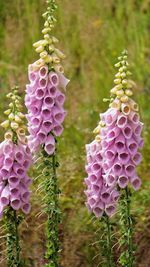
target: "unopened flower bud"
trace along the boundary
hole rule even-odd
[[[116,98],[110,105],[112,108],[115,108],[119,110],[121,106],[121,104],[120,100]]]
[[[52,61],[52,56],[48,55],[44,58],[44,61],[47,63],[51,63]]]
[[[15,115],[15,122],[20,123],[22,122],[22,119],[17,115]]]
[[[42,32],[44,35],[48,33],[49,31],[50,33],[50,28],[48,27],[49,28],[44,28],[42,31]]]
[[[53,66],[55,67],[54,68],[56,72],[64,73],[64,67],[63,69],[62,65],[58,64]]]
[[[127,75],[129,76],[133,74],[129,71],[127,71]]]
[[[8,98],[10,98],[14,95],[12,93],[8,93],[6,96]]]
[[[13,121],[15,119],[15,115],[12,113],[10,113],[10,115],[8,117],[10,121]]]
[[[129,100],[128,96],[125,95],[120,98],[121,102],[125,103],[126,102]]]
[[[55,51],[59,58],[60,56],[61,59],[65,59],[66,58],[65,54],[60,51],[60,50],[55,48]]]
[[[12,97],[12,100],[16,100],[16,96],[14,94]]]
[[[9,120],[5,120],[5,121],[1,123],[1,126],[6,129],[8,128],[10,124]]]
[[[40,46],[45,46],[49,43],[45,40],[41,40],[37,42],[32,45],[36,48]]]
[[[119,84],[115,86],[116,90],[119,90],[123,88],[122,84]]]
[[[114,82],[116,84],[120,84],[121,83],[121,79],[115,79]]]
[[[123,79],[126,77],[126,73],[124,72],[123,73],[122,71],[121,76]]]
[[[116,68],[120,67],[120,62],[119,62],[115,64],[115,67],[118,67]]]
[[[13,108],[13,103],[10,103],[9,106],[11,108]]]
[[[22,119],[26,118],[25,117],[25,116],[22,112],[18,112],[18,116]]]
[[[44,39],[48,41],[50,37],[50,35],[49,34],[45,34],[44,37]]]
[[[11,113],[11,109],[9,109],[4,112],[5,115],[9,115]]]
[[[127,66],[124,66],[122,67],[124,71],[127,70]]]
[[[124,96],[124,91],[122,90],[117,90],[116,93],[117,96],[120,97]]]
[[[99,142],[101,141],[100,135],[97,135],[95,138],[96,141]]]
[[[44,24],[44,25],[46,28],[49,27],[49,24],[47,20]]]
[[[59,56],[58,58],[55,54],[53,57],[52,55],[52,60],[54,63],[55,64],[59,64],[60,62]]]
[[[35,51],[38,53],[39,53],[43,52],[44,48],[44,46],[41,46],[37,47]]]
[[[103,127],[105,126],[105,123],[102,121],[100,121],[99,124],[102,128]]]
[[[122,73],[124,71],[122,66],[120,69],[119,67],[119,72]]]
[[[11,128],[14,130],[18,129],[19,126],[18,123],[14,122],[11,122]]]
[[[122,79],[122,84],[125,85],[127,85],[127,81],[128,82],[125,78],[123,81]]]
[[[54,45],[50,44],[52,45],[49,45],[49,51],[50,53],[54,52],[55,48]]]
[[[53,43],[58,43],[60,41],[55,37],[53,35],[52,40]]]
[[[126,91],[125,89],[125,94],[130,97],[131,95],[132,97],[133,93],[131,90],[127,89]]]
[[[100,133],[100,126],[97,126],[93,131],[94,134],[96,134]]]
[[[104,97],[103,102],[110,102],[110,99],[106,98],[105,99]]]
[[[43,59],[48,55],[47,51],[44,51],[40,53],[40,57]]]
[[[118,72],[115,76],[116,78],[120,78],[121,76],[122,75]]]
[[[116,94],[117,89],[115,88],[117,87],[114,87],[110,90],[111,94]]]

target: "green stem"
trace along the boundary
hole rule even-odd
[[[110,225],[109,218],[107,215],[106,219],[107,233],[107,248],[108,254],[107,252],[108,257],[107,258],[107,266],[110,267],[112,266],[111,255],[111,251],[112,253],[111,248],[111,230]]]
[[[128,266],[131,267],[133,266],[134,257],[133,252],[134,254],[133,247],[133,232],[132,221],[130,208],[131,200],[130,196],[131,198],[130,192],[127,186],[125,190],[126,195],[127,211],[127,228],[128,226],[127,230],[128,236],[127,234],[128,250],[128,259],[129,261]]]
[[[15,226],[15,230],[16,244],[16,267],[17,267],[21,266],[20,257],[20,250],[21,252],[20,243],[18,229],[19,221],[18,220],[16,211],[14,211],[14,216]]]
[[[18,230],[18,220],[16,212],[10,207],[6,210],[5,215],[5,223],[7,234],[7,255],[7,267],[19,267],[21,266],[20,257],[20,248]]]
[[[114,262],[112,248],[112,227],[110,219],[106,214],[104,214],[101,220],[102,224],[102,231],[104,235],[103,234],[103,238],[100,239],[101,248],[102,254],[103,259],[104,257],[104,267],[114,267]]]
[[[122,266],[129,267],[133,267],[134,265],[134,255],[135,251],[133,243],[133,224],[131,214],[131,193],[128,187],[127,186],[122,195],[121,204],[121,218],[120,222],[121,226],[121,236],[120,245],[123,247],[124,251],[122,252],[119,260]]]
[[[112,247],[111,232],[111,228],[110,219],[106,214],[105,218],[106,230],[106,237],[107,243],[106,247],[107,249],[106,253],[107,267],[111,267],[115,266],[113,264]]]
[[[5,216],[5,224],[7,235],[7,239],[6,243],[7,249],[7,267],[11,267],[15,266],[15,255],[14,251],[15,243],[14,226],[13,215],[13,210],[10,208],[9,207],[6,211]]]
[[[56,161],[56,155],[54,154],[51,156],[45,155],[44,160],[45,169],[44,172],[45,180],[46,206],[47,220],[46,231],[47,243],[46,245],[47,249],[45,257],[46,258],[48,262],[45,266],[46,267],[58,267],[59,251],[59,228],[60,216],[60,212],[58,204],[58,197],[59,193],[57,177],[56,173],[56,169],[58,165]]]

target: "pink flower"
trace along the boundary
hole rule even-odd
[[[141,160],[141,155],[139,151],[141,147],[141,143],[143,140],[141,135],[143,124],[140,122],[138,113],[132,110],[127,114],[123,114],[121,110],[116,112],[116,108],[108,108],[107,112],[103,113],[103,120],[105,123],[104,129],[106,134],[101,136],[102,140],[101,144],[102,148],[102,153],[104,161],[108,165],[107,172],[111,174],[116,182],[120,188],[124,188],[130,183],[135,190],[139,189],[141,183],[138,177],[137,180],[136,168]],[[114,132],[112,140],[109,138]],[[110,120],[112,126],[110,129]],[[119,131],[119,135],[114,133],[118,133]],[[104,144],[107,143],[107,146]],[[135,179],[132,178],[135,177]]]
[[[59,136],[63,133],[63,128],[62,124],[65,118],[66,113],[63,107],[65,99],[65,95],[61,92],[60,88],[66,89],[65,88],[67,84],[68,80],[62,74],[50,71],[50,73],[46,64],[39,69],[39,71],[33,71],[30,65],[29,74],[30,85],[27,85],[26,92],[25,103],[28,110],[28,116],[27,114],[28,124],[28,129],[30,134],[29,139],[29,145],[32,152],[37,152],[42,146],[46,152],[50,155],[54,153],[55,149],[55,137]],[[53,135],[53,143],[50,143],[50,137],[52,138]]]
[[[87,199],[86,206],[88,207],[89,211],[94,213],[96,217],[100,217],[102,216],[104,212],[109,216],[111,217],[115,212],[116,208],[116,203],[120,194],[117,191],[114,187],[114,181],[113,177],[111,177],[105,178],[105,174],[103,166],[102,148],[101,144],[96,141],[94,141],[86,146],[87,158],[86,173],[87,171],[88,177],[85,179],[85,183],[87,187],[87,189],[85,192]]]
[[[134,190],[138,190],[141,185],[141,181],[136,172],[136,167],[140,164],[142,156],[141,155],[140,150],[143,146],[143,139],[141,135],[142,133],[143,125],[140,121],[140,117],[138,111],[138,105],[130,98],[133,93],[131,89],[131,82],[127,76],[131,74],[128,70],[127,53],[125,50],[119,58],[119,62],[115,66],[119,69],[114,81],[115,85],[111,90],[111,95],[109,107],[106,112],[100,114],[100,121],[94,132],[97,135],[94,142],[86,146],[87,160],[87,164],[85,168],[88,176],[85,180],[85,182],[87,189],[85,193],[87,197],[87,201],[86,205],[90,211],[94,213],[97,217],[101,217],[104,212],[109,216],[113,215],[115,211],[116,205],[119,195],[117,188],[124,189],[130,184]]]
[[[0,169],[0,194],[1,212],[1,216],[5,207],[10,205],[14,210],[18,210],[21,209],[24,213],[28,213],[30,210],[29,196],[30,196],[29,186],[31,182],[31,178],[27,177],[27,172],[31,164],[32,160],[31,153],[28,146],[25,144],[20,143],[16,144],[15,144],[11,141],[5,141],[1,143],[0,158],[1,162]]]

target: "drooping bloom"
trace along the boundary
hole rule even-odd
[[[44,35],[44,39],[37,42],[33,45],[35,48],[36,52],[40,54],[40,59],[29,66],[29,79],[30,83],[26,87],[26,92],[25,103],[28,110],[28,116],[27,114],[28,124],[28,130],[30,134],[29,139],[29,144],[32,152],[38,151],[41,147],[50,155],[54,154],[55,148],[55,138],[61,135],[63,131],[63,127],[62,124],[64,120],[66,113],[64,109],[65,96],[64,92],[69,81],[69,80],[65,78],[63,68],[61,65],[61,60],[65,58],[64,54],[58,49],[54,46],[59,42],[56,38],[50,35],[51,27],[54,23],[50,23],[45,13],[45,27],[42,32]]]
[[[100,114],[100,121],[98,126],[94,131],[97,135],[95,141],[92,142],[91,149],[87,149],[87,160],[88,164],[86,170],[88,174],[88,178],[84,180],[88,188],[86,192],[87,198],[87,205],[89,209],[95,213],[95,215],[99,217],[102,215],[104,210],[107,215],[109,215],[106,204],[101,206],[101,213],[99,209],[99,216],[94,210],[98,211],[97,207],[103,200],[102,194],[103,190],[103,186],[105,186],[105,190],[108,190],[110,195],[111,196],[111,192],[115,192],[116,199],[117,201],[119,195],[117,191],[117,187],[123,189],[130,185],[132,186],[134,190],[138,190],[141,185],[141,181],[136,172],[136,167],[141,163],[141,154],[139,150],[143,147],[143,140],[141,135],[143,126],[143,124],[140,120],[138,110],[138,105],[131,99],[132,93],[132,82],[127,78],[130,73],[128,70],[127,53],[125,50],[120,58],[119,56],[119,62],[115,66],[119,68],[119,72],[116,74],[116,78],[114,81],[116,85],[111,91],[111,96],[109,108],[105,113]],[[110,206],[114,206],[113,197],[108,197]],[[95,188],[97,188],[97,192],[96,194]],[[112,215],[114,208],[110,214]]]
[[[116,203],[120,194],[117,191],[114,186],[108,186],[105,180],[105,175],[103,163],[103,156],[101,143],[96,140],[93,141],[93,142],[87,145],[86,146],[87,160],[86,171],[89,177],[85,178],[85,183],[87,187],[87,189],[85,192],[87,199],[86,205],[89,210],[90,211],[94,213],[96,217],[100,217],[102,216],[104,212],[109,216],[113,215],[116,209]]]
[[[2,217],[3,211],[6,207],[11,206],[15,210],[21,209],[25,214],[29,213],[30,209],[30,205],[29,200],[30,196],[29,185],[31,184],[31,180],[28,176],[27,172],[31,164],[32,160],[31,153],[27,143],[27,140],[25,135],[24,116],[22,112],[21,114],[19,99],[16,87],[8,96],[12,101],[9,106],[11,107],[4,113],[8,115],[8,120],[1,124],[7,130],[5,134],[5,139],[0,145],[0,213]]]
[[[105,178],[108,185],[117,185],[121,188],[124,188],[130,183],[134,189],[134,190],[138,190],[141,184],[141,181],[136,172],[136,166],[138,166],[141,161],[141,154],[139,150],[143,145],[143,140],[141,136],[141,133],[143,125],[139,119],[139,115],[136,111],[132,109],[130,105],[122,103],[120,111],[115,108],[109,108],[107,112],[101,115],[102,120],[105,124],[104,130],[102,136],[102,144],[103,156],[105,159]]]

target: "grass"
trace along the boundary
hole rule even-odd
[[[149,65],[150,59],[149,19],[150,13],[150,0],[137,1],[131,0],[124,1],[118,0],[102,1],[92,0],[62,1],[58,0],[59,8],[57,13],[58,21],[54,35],[60,39],[60,46],[67,56],[67,60],[64,63],[66,76],[71,79],[67,92],[66,108],[68,113],[65,123],[65,131],[59,143],[59,160],[61,164],[59,171],[60,186],[62,191],[61,202],[63,213],[63,221],[59,231],[63,245],[61,267],[96,267],[101,261],[100,255],[92,260],[99,252],[99,244],[92,245],[99,237],[100,233],[94,234],[98,224],[92,220],[84,205],[85,198],[83,193],[84,187],[83,183],[85,158],[85,144],[91,141],[93,137],[92,131],[97,123],[100,112],[106,109],[107,104],[102,102],[103,97],[107,97],[113,85],[113,78],[115,71],[113,66],[117,57],[124,48],[128,48],[131,67],[133,75],[132,79],[136,82],[137,86],[134,91],[135,98],[140,106],[142,119],[146,125],[144,133],[145,145],[143,152],[144,159],[139,169],[139,173],[144,183],[143,190],[135,194],[133,209],[138,211],[136,216],[137,220],[142,217],[142,223],[148,220],[147,212],[150,202],[148,181],[149,177],[150,153],[150,130],[149,125],[150,119],[150,69]],[[36,55],[32,47],[32,43],[41,37],[40,31],[43,23],[41,15],[45,7],[44,0],[18,0],[14,1],[8,0],[0,2],[0,88],[1,92],[0,113],[1,115],[7,106],[5,95],[15,83],[19,84],[22,96],[24,95],[25,85],[28,81],[27,72],[27,66],[36,59]],[[28,262],[28,266],[42,266],[42,256],[44,251],[43,222],[43,216],[37,220],[36,214],[41,210],[40,203],[34,189],[34,197],[32,213],[27,219],[28,228],[25,223],[22,229],[24,255]],[[138,267],[146,267],[141,253],[140,245],[138,251],[140,258]],[[142,225],[138,222],[137,227],[139,237],[143,235]],[[30,241],[31,250],[27,249],[29,245]],[[3,136],[1,132],[1,140]]]

